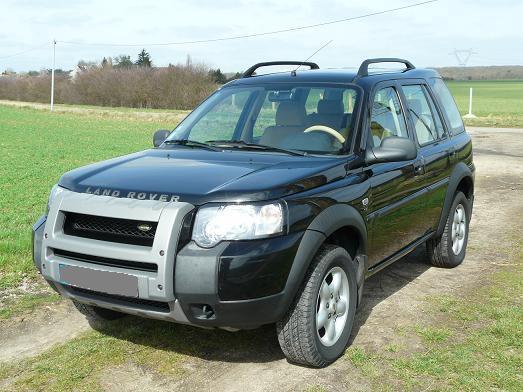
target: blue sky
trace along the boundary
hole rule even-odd
[[[259,1],[237,0],[202,0],[190,2],[162,0],[145,1],[125,0],[60,0],[48,1],[26,0],[2,0],[0,4],[0,71],[8,68],[20,71],[50,67],[52,56],[50,43],[53,39],[86,43],[144,44],[156,65],[183,62],[188,54],[196,61],[227,71],[242,71],[254,62],[278,59],[304,59],[329,40],[334,41],[313,58],[324,68],[357,66],[363,58],[392,56],[408,58],[418,66],[433,66],[456,65],[458,61],[449,53],[455,50],[472,48],[477,53],[470,58],[469,65],[486,65],[523,64],[523,0],[445,0],[393,13],[312,29],[241,40],[178,46],[151,46],[146,44],[216,38],[276,30],[355,16],[412,4],[419,0],[267,0]],[[104,56],[131,55],[134,59],[142,47],[109,46],[57,44],[57,68],[72,69],[80,59],[100,61]],[[2,58],[38,46],[42,48],[17,56]]]

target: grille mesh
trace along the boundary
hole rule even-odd
[[[152,246],[156,231],[157,226],[157,222],[142,221],[114,218],[67,212],[65,214],[64,233],[68,235],[94,239],[105,241],[147,246]],[[139,226],[144,226],[150,230],[140,230]]]

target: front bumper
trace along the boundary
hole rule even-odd
[[[171,203],[125,199],[82,194],[64,191],[51,205],[48,217],[42,217],[33,228],[33,255],[36,266],[48,282],[63,296],[87,304],[145,317],[207,327],[252,328],[279,320],[285,313],[295,293],[295,282],[289,286],[288,282],[295,256],[303,236],[303,232],[280,237],[254,241],[224,242],[211,249],[203,249],[191,242],[181,249],[177,249],[183,219],[194,207],[186,203]],[[114,243],[65,235],[62,229],[64,216],[63,211],[123,218],[130,215],[139,219],[158,222],[157,234],[151,247]],[[115,272],[136,276],[138,282],[138,296],[133,298],[92,291],[87,288],[73,287],[60,280],[60,267],[64,265],[82,267],[100,271]],[[94,264],[57,255],[55,249],[95,256],[142,262],[153,262],[158,265],[158,272],[142,271],[119,267]]]

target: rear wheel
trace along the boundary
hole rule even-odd
[[[72,302],[79,312],[80,312],[84,315],[90,320],[95,321],[106,321],[115,320],[126,316],[126,314],[108,309],[103,308],[89,305],[81,303],[77,301],[73,300]]]
[[[444,230],[441,236],[427,241],[427,252],[431,263],[436,266],[449,268],[458,266],[464,261],[468,239],[468,233],[470,217],[470,202],[462,192],[457,192],[449,212]]]
[[[357,290],[356,281],[356,269],[348,253],[343,248],[332,245],[325,245],[320,250],[313,261],[302,286],[293,304],[284,318],[276,324],[279,342],[282,349],[289,361],[315,367],[323,367],[334,361],[342,355],[348,343],[353,324],[356,307]]]

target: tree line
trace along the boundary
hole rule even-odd
[[[169,65],[165,67],[155,67],[148,51],[143,48],[134,62],[129,55],[121,55],[114,58],[106,57],[100,62],[80,61],[73,71],[55,70],[55,102],[57,103],[120,107],[177,109],[191,109],[195,106],[220,85],[239,76],[239,72],[229,78],[218,69],[211,69],[203,64],[193,63],[188,55],[185,63]],[[50,70],[32,71],[22,74],[6,71],[0,77],[0,99],[48,103],[50,99],[51,79],[51,69]]]

